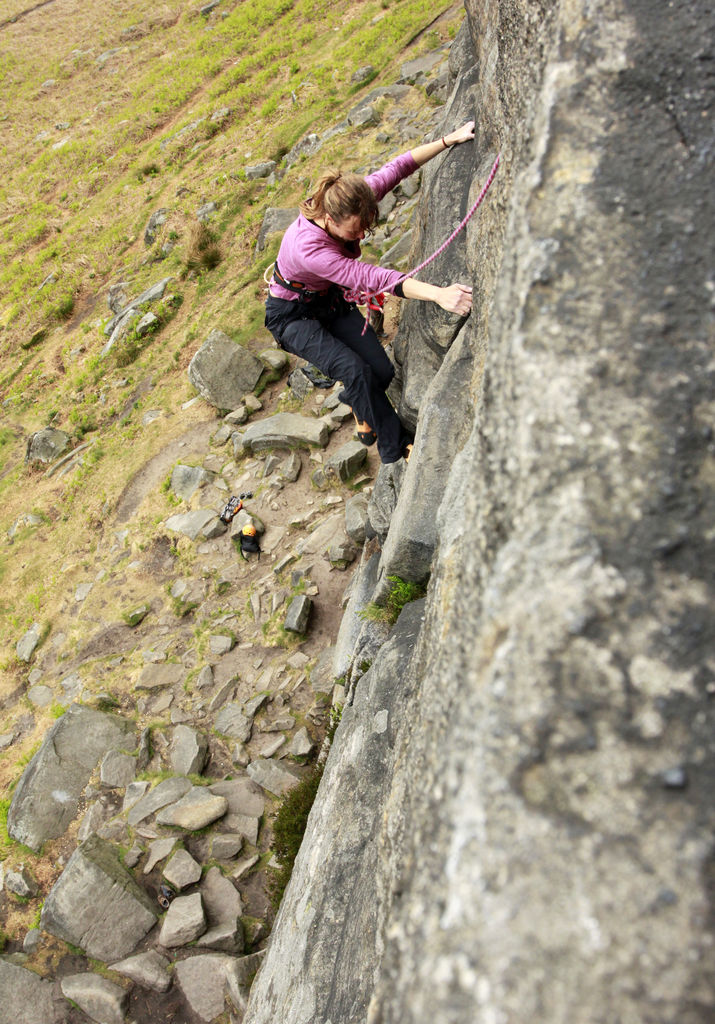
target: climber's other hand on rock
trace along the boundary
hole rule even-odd
[[[444,137],[447,145],[451,146],[466,142],[474,139],[475,133],[475,122],[471,119],[459,128],[451,132]]]
[[[450,286],[440,289],[441,293],[438,303],[443,309],[449,312],[465,316],[470,313],[472,306],[472,288],[462,284],[457,283]]]

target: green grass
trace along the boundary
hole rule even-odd
[[[369,621],[385,622],[391,625],[395,623],[405,605],[423,597],[426,592],[426,583],[420,584],[407,581],[398,576],[394,575],[388,577],[390,589],[383,605],[371,602],[359,612],[359,617]]]

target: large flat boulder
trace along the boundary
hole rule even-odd
[[[219,330],[213,330],[203,345],[194,356],[189,366],[188,373],[191,382],[205,400],[218,409],[230,411],[236,408],[245,394],[253,391],[264,369],[262,362]]]
[[[255,452],[275,448],[291,449],[297,447],[326,447],[330,437],[330,427],[321,419],[305,417],[295,413],[284,412],[256,421],[249,426],[242,437],[242,447]]]
[[[16,789],[8,815],[8,832],[11,837],[37,851],[45,841],[62,836],[77,813],[80,797],[92,773],[109,750],[134,749],[137,741],[135,728],[130,722],[89,708],[73,705],[51,728],[40,748],[26,768]]]
[[[55,936],[83,949],[90,956],[108,963],[128,956],[156,922],[159,908],[137,884],[133,876],[120,861],[118,848],[93,834],[75,850],[62,874],[47,897],[41,914],[41,927]]]

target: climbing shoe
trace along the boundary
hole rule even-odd
[[[364,445],[369,447],[377,442],[377,435],[367,422],[363,421],[359,421],[354,412],[353,413],[357,429],[357,436],[359,441]]]

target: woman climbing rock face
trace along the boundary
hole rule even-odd
[[[402,273],[360,261],[360,243],[377,219],[378,202],[404,178],[450,147],[474,139],[474,121],[469,122],[441,139],[404,153],[366,177],[330,170],[320,178],[312,196],[300,205],[300,215],[285,232],[271,278],[266,306],[266,325],[282,348],[304,359],[344,386],[339,399],[351,406],[358,425],[358,436],[365,445],[376,442],[382,463],[390,463],[409,457],[412,439],[385,394],[395,372],[373,329],[367,325],[355,304],[354,296],[392,293],[404,298],[431,301],[450,313],[466,316],[472,308],[472,288],[458,282],[443,288],[403,277]]]

